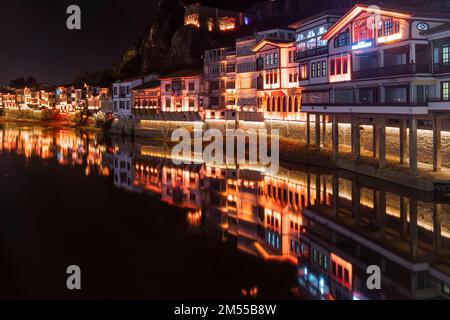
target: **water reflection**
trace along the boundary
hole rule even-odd
[[[387,299],[398,298],[421,299],[450,297],[450,243],[449,198],[444,194],[426,193],[342,171],[335,171],[312,167],[282,168],[276,175],[268,174],[263,167],[225,166],[208,167],[204,164],[174,165],[170,159],[168,148],[156,142],[131,141],[109,136],[107,143],[94,134],[78,133],[72,130],[55,130],[32,127],[28,128],[5,128],[0,131],[0,151],[14,153],[29,158],[55,159],[61,165],[83,166],[86,174],[111,175],[115,186],[124,190],[158,197],[161,201],[178,208],[185,215],[189,233],[206,235],[224,242],[236,243],[237,250],[264,260],[295,265],[297,283],[292,283],[299,297],[322,299]],[[378,265],[382,270],[381,290],[368,290],[366,283],[368,276],[365,269],[371,265]],[[257,296],[259,288],[242,288],[242,296]]]

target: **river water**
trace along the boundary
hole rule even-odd
[[[268,174],[263,167],[212,167],[204,164],[174,165],[166,147],[158,141],[140,140],[31,125],[3,124],[0,130],[0,299],[251,299],[391,299],[395,298],[418,299],[443,298],[449,294],[450,259],[449,200],[446,194],[426,193],[343,171],[336,171],[310,166],[284,164],[277,174]],[[81,269],[81,290],[71,291],[66,288],[67,266],[76,265]],[[369,265],[379,267],[381,288],[372,290],[367,285]]]

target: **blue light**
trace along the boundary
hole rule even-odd
[[[245,16],[244,19],[244,25],[249,25],[250,24],[250,20],[249,17]]]
[[[357,43],[352,45],[352,50],[357,50],[371,47],[373,46],[373,42],[371,40],[369,41],[361,41]]]
[[[307,267],[304,267],[304,275],[307,275],[308,274],[308,270]]]
[[[357,296],[353,295],[353,300],[358,301],[356,300],[360,300]]]
[[[324,285],[324,279],[322,278],[320,278],[319,285],[321,287],[325,286]]]

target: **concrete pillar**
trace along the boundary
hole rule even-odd
[[[399,134],[400,146],[400,151],[399,158],[400,164],[405,164],[407,161],[406,153],[407,141],[407,120],[405,119],[401,119],[400,122]]]
[[[417,173],[417,118],[413,117],[412,116],[409,120],[409,171],[411,175],[416,175]]]
[[[315,149],[320,151],[320,146],[321,140],[320,135],[321,137],[320,122],[320,116],[321,115],[317,114],[315,116]]]
[[[333,160],[336,161],[338,157],[339,153],[339,124],[338,117],[337,115],[333,115],[332,118],[332,144],[333,156]]]
[[[386,166],[386,135],[385,120],[384,118],[380,118],[378,122],[378,154],[379,154],[378,158],[379,164],[379,168],[385,168]]]
[[[307,147],[310,147],[311,141],[310,123],[310,115],[308,112],[306,116],[307,121],[306,126],[306,143]]]
[[[335,173],[333,176],[333,205],[332,207],[333,215],[336,218],[340,217],[339,216],[339,178]]]
[[[442,208],[442,204],[435,203],[433,209],[433,224],[434,248],[436,255],[440,255],[442,246],[441,228]]]
[[[417,217],[417,200],[415,199],[410,198],[409,200],[410,204],[410,229],[410,254],[414,257],[418,256],[417,255],[418,242]]]
[[[351,128],[352,128],[351,132],[352,144],[352,151],[355,157],[355,161],[360,159],[360,128],[359,119],[357,118],[353,118],[352,116],[351,122],[352,120]]]
[[[352,216],[355,221],[355,224],[359,224],[360,216],[360,201],[361,197],[360,188],[359,184],[355,181],[353,179],[352,184]]]
[[[408,226],[408,222],[407,218],[408,212],[408,202],[407,198],[401,196],[400,201],[400,224],[401,222],[400,230],[400,234],[402,239],[407,240],[408,236],[407,237]]]
[[[441,132],[441,119],[437,116],[435,116],[433,120],[433,172],[437,172],[441,171],[442,163],[442,153]]]

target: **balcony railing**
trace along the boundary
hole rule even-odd
[[[388,66],[376,68],[366,69],[355,71],[353,71],[353,79],[373,78],[389,76],[403,75],[407,75],[419,73],[431,73],[431,64],[404,64],[400,65]]]
[[[312,49],[304,51],[297,51],[296,54],[296,60],[298,60],[315,56],[321,55],[328,54],[328,46],[321,46],[323,47],[319,47]]]
[[[442,63],[435,63],[433,66],[433,73],[438,74],[446,73],[450,73],[450,63],[444,63],[440,62]]]

